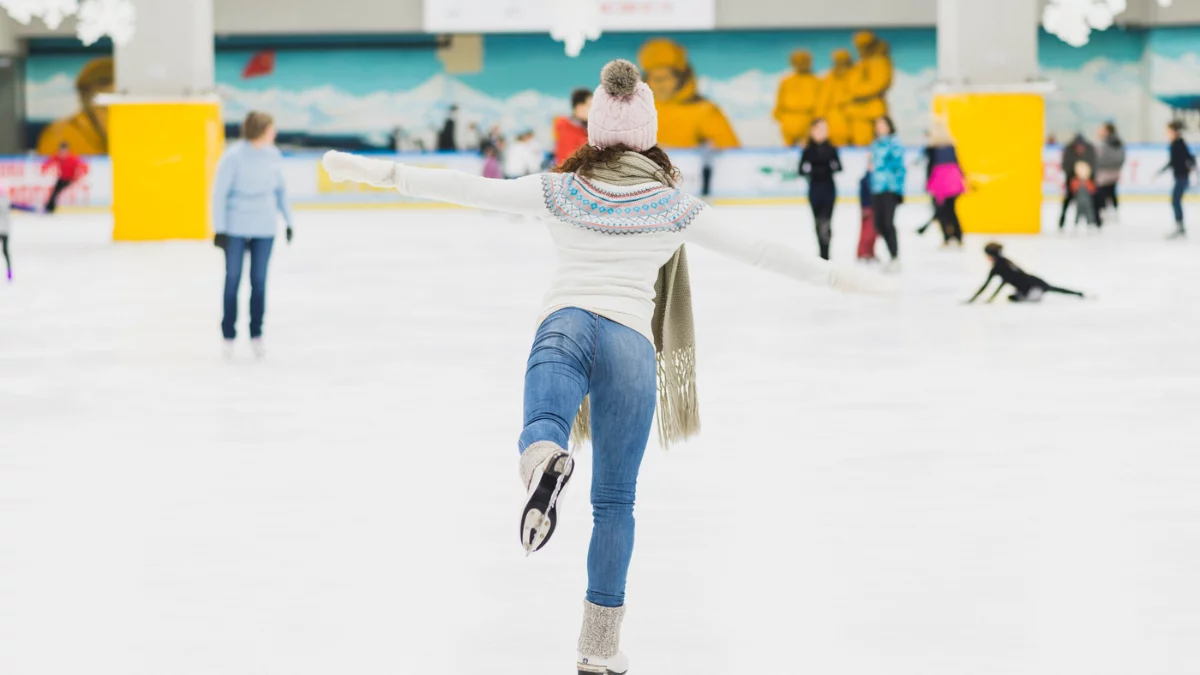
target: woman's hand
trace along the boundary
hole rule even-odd
[[[322,164],[331,179],[336,182],[352,181],[383,188],[392,188],[396,186],[394,172],[397,164],[391,161],[375,159],[337,151],[330,150],[322,157]]]

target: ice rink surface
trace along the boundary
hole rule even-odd
[[[266,362],[254,363],[245,341],[231,364],[220,357],[221,253],[198,243],[112,244],[108,216],[17,217],[12,238],[17,281],[0,289],[0,673],[7,675],[548,675],[572,672],[585,580],[588,462],[566,497],[558,533],[548,548],[526,560],[518,540],[517,439],[525,358],[555,258],[548,236],[538,224],[469,211],[301,211],[294,246],[277,245],[271,268]],[[937,234],[913,235],[927,207],[902,206],[902,294],[890,303],[806,288],[696,248],[690,252],[698,335],[702,437],[667,453],[649,450],[639,486],[638,531],[622,645],[637,675],[810,673],[824,675],[1195,675],[1200,667],[1200,242],[1170,243],[1167,204],[1131,204],[1104,234],[1004,238],[1010,257],[1035,275],[1096,295],[1094,301],[1052,296],[1039,306],[962,306],[987,273],[981,238],[969,236],[966,251],[939,251]],[[815,252],[810,216],[804,207],[722,209],[740,227]],[[835,225],[834,258],[852,265],[859,210],[842,205]]]

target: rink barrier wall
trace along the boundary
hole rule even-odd
[[[715,204],[742,205],[780,205],[806,202],[807,184],[797,176],[798,149],[736,149],[723,152],[713,159],[711,193]],[[394,192],[363,185],[331,182],[320,164],[320,152],[285,153],[283,170],[291,201],[296,208],[334,209],[343,208],[436,207],[446,206],[404,197]],[[1121,185],[1122,198],[1163,200],[1169,198],[1173,178],[1157,173],[1166,163],[1167,151],[1165,145],[1129,145]],[[0,157],[0,174],[15,204],[44,204],[54,183],[54,177],[41,171],[43,158],[30,155]],[[113,185],[111,161],[106,157],[89,157],[87,175],[65,192],[59,201],[64,210],[108,211],[112,204]],[[457,170],[478,175],[482,172],[482,158],[472,153],[426,153],[422,154],[381,154],[376,156],[419,166]],[[835,178],[842,201],[857,201],[859,181],[866,168],[866,150],[846,149],[841,152],[844,170]],[[1062,193],[1063,175],[1059,163],[1062,148],[1047,145],[1043,153],[1042,190],[1045,198],[1058,199]],[[676,150],[670,156],[684,174],[684,190],[699,194],[702,159],[696,151]],[[908,175],[906,197],[925,200],[923,158],[920,147],[907,149]]]

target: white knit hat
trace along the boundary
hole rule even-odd
[[[601,71],[601,85],[595,90],[590,109],[587,123],[589,144],[599,149],[622,144],[636,151],[644,151],[656,145],[658,120],[652,91],[641,79],[640,72],[634,64],[626,60],[615,60],[608,63]]]

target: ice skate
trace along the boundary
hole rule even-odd
[[[1186,231],[1182,223],[1177,223],[1177,227],[1176,231],[1171,234],[1166,238],[1169,240],[1173,240],[1182,239],[1186,238]]]
[[[557,503],[573,472],[574,464],[571,455],[552,442],[538,442],[528,447],[521,455],[519,468],[522,481],[528,491],[528,497],[521,514],[520,531],[521,541],[527,555],[541,549],[548,541],[556,528],[557,514]]]
[[[265,359],[266,355],[266,348],[262,338],[251,338],[251,345],[252,351],[256,359],[261,360]]]
[[[628,659],[619,649],[621,625],[625,611],[624,606],[610,608],[597,605],[585,600],[584,607],[584,617],[578,647],[577,675],[622,675],[628,671],[629,665]]]
[[[231,339],[224,339],[222,346],[222,355],[224,359],[228,361],[233,359],[235,352],[235,342]]]
[[[890,274],[897,274],[902,271],[901,262],[897,259],[893,258],[883,267],[883,272]]]

